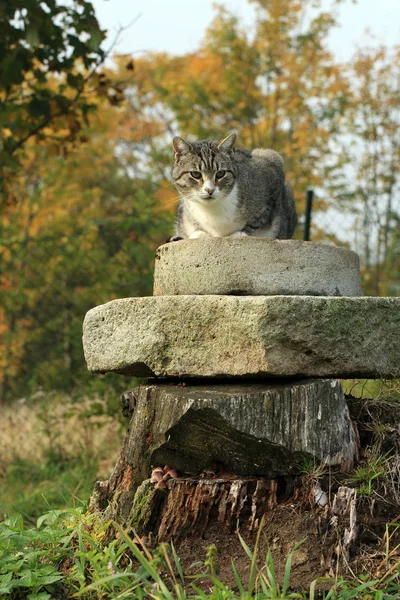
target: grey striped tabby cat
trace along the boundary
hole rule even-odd
[[[293,197],[289,186],[285,181],[282,157],[276,152],[269,149],[256,149],[251,152],[240,148],[235,149],[236,134],[232,134],[221,141],[204,140],[190,143],[179,137],[175,137],[173,141],[175,160],[172,174],[180,199],[177,215],[176,234],[171,240],[183,238],[197,238],[202,236],[223,237],[238,237],[251,236],[287,239],[292,237],[296,221],[296,215]]]

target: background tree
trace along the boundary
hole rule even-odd
[[[148,294],[151,289],[152,247],[165,240],[165,220],[161,211],[155,211],[155,185],[147,174],[133,182],[134,158],[123,161],[116,157],[122,146],[118,119],[126,119],[119,110],[123,97],[120,80],[97,69],[106,55],[99,45],[104,37],[95,16],[92,4],[86,0],[65,3],[53,0],[43,2],[11,0],[0,5],[0,180],[2,209],[0,213],[0,285],[2,292],[0,311],[0,400],[24,394],[38,387],[74,390],[87,378],[80,342],[82,318],[90,307],[119,295]],[[132,60],[125,60],[123,80],[128,80],[134,69]],[[101,115],[95,117],[97,107]]]
[[[23,163],[25,168],[24,199],[15,207],[10,207],[2,222],[8,238],[3,241],[3,252],[0,270],[0,283],[3,289],[3,326],[5,330],[2,340],[2,398],[24,394],[40,386],[46,389],[80,390],[87,384],[100,385],[102,381],[87,373],[81,343],[83,317],[90,308],[116,297],[151,295],[154,248],[165,241],[172,227],[172,214],[161,210],[157,205],[156,192],[157,186],[148,175],[132,178],[131,173],[137,171],[137,159],[133,156],[118,156],[121,127],[129,127],[129,121],[123,107],[111,106],[106,99],[99,99],[96,113],[91,117],[91,125],[81,130],[87,141],[75,147],[66,155],[33,143],[28,143]],[[119,378],[107,377],[108,385],[119,382]]]
[[[390,284],[387,276],[389,272],[394,276],[393,261],[396,254],[395,246],[398,242],[398,229],[400,210],[400,46],[390,50],[384,47],[376,49],[365,49],[358,51],[351,66],[351,78],[353,82],[351,102],[346,115],[343,144],[347,159],[347,165],[343,172],[343,192],[344,206],[355,214],[355,224],[357,231],[357,248],[362,260],[365,290],[375,295],[381,295],[389,292]],[[399,278],[399,262],[395,261],[397,272],[395,279]]]
[[[40,140],[46,139],[59,142],[68,142],[74,140],[93,105],[89,94],[93,91],[92,78],[95,69],[104,60],[104,52],[100,46],[105,34],[100,28],[91,2],[87,0],[76,0],[66,3],[55,0],[8,0],[0,2],[0,203],[16,201],[10,186],[21,168],[21,155],[27,141],[33,136]]]

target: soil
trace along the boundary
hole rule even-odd
[[[358,514],[360,528],[358,542],[347,562],[340,549],[341,539],[339,532],[329,527],[329,519],[323,509],[307,509],[299,503],[277,506],[266,518],[259,544],[257,564],[259,568],[264,567],[268,546],[271,550],[277,582],[282,584],[288,555],[298,541],[303,543],[292,554],[291,573],[291,591],[300,591],[308,588],[315,579],[325,577],[334,578],[337,574],[349,579],[364,572],[378,576],[378,568],[384,556],[384,536],[387,522],[398,516],[395,509],[390,516],[386,510],[384,515],[371,515],[369,506],[365,504],[363,511]],[[217,548],[216,561],[218,578],[225,584],[235,590],[237,586],[232,567],[233,561],[245,588],[250,570],[250,560],[245,551],[236,532],[227,532],[223,526],[214,524],[201,538],[187,538],[175,544],[185,575],[192,575],[203,572],[208,548],[213,544]],[[256,533],[241,531],[240,534],[248,546],[253,550],[256,542]],[[395,547],[400,541],[398,534],[390,546]],[[380,506],[375,503],[375,510]],[[322,583],[319,588],[324,589]]]
[[[265,565],[267,547],[271,548],[277,580],[282,582],[288,553],[292,550],[296,541],[304,540],[303,544],[294,552],[292,562],[292,590],[306,588],[313,579],[325,575],[325,570],[321,565],[323,542],[318,535],[315,519],[311,512],[304,512],[299,510],[294,506],[279,506],[272,511],[265,523],[260,540],[258,554],[259,554],[258,567]],[[213,543],[217,549],[216,564],[218,578],[232,589],[237,590],[237,586],[232,567],[233,562],[246,590],[250,569],[250,560],[241,543],[237,533],[228,533],[220,526],[215,525],[208,529],[205,535],[200,539],[187,538],[178,544],[177,550],[184,571],[187,575],[204,572],[204,563],[208,547]],[[253,550],[256,542],[256,533],[249,534],[243,531],[241,535],[248,546]]]

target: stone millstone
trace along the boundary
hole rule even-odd
[[[225,296],[164,296],[158,297],[119,299],[93,309],[86,314],[83,330],[83,343],[88,369],[95,372],[114,372],[142,377],[152,376],[169,377],[267,377],[307,376],[314,377],[400,377],[400,298],[349,298],[286,296],[243,297]]]
[[[331,296],[358,296],[360,292],[360,282],[359,259],[357,254],[347,249],[319,243],[290,240],[275,240],[251,237],[247,238],[205,238],[175,242],[163,245],[157,250],[155,258],[154,296],[173,295],[300,295]]]
[[[150,474],[152,467],[167,464],[177,469],[180,476],[196,476],[205,471],[212,471],[221,476],[271,477],[299,473],[299,465],[304,459],[338,466],[345,470],[351,468],[357,457],[357,443],[340,382],[329,380],[310,380],[283,384],[215,384],[183,386],[179,384],[145,384],[124,395],[125,407],[131,414],[131,422],[119,460],[109,481],[97,485],[97,496],[103,490],[103,497],[98,506],[108,506],[106,517],[124,521],[128,518],[136,489]]]

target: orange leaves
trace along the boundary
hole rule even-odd
[[[159,183],[158,188],[155,193],[154,196],[157,201],[157,205],[156,210],[166,211],[170,212],[175,213],[178,202],[177,194],[175,188],[168,181],[164,180]]]

